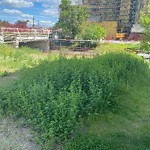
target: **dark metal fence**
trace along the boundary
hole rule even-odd
[[[85,51],[93,48],[96,47],[99,42],[100,41],[86,40],[80,40],[64,39],[57,39],[59,40],[54,39],[56,40],[51,40],[50,43],[50,49],[53,50],[59,50],[63,48],[64,50],[64,48],[69,49],[75,51]]]

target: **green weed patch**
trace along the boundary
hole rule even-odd
[[[23,47],[18,49],[11,47],[13,46],[2,44],[0,44],[0,76],[5,76],[10,73],[17,71],[25,67],[31,67],[37,64],[42,60],[48,58],[49,55],[46,55],[41,52],[38,50],[34,50],[28,47]]]
[[[98,55],[91,59],[87,58],[80,58],[82,59],[72,58],[73,59],[60,58],[54,61],[44,61],[37,66],[33,68],[24,70],[20,79],[14,84],[6,90],[1,92],[0,100],[2,112],[3,114],[14,115],[17,117],[25,117],[30,124],[40,133],[40,141],[43,143],[47,142],[54,143],[61,141],[67,140],[78,133],[79,127],[82,128],[83,119],[93,114],[101,113],[106,111],[117,110],[119,104],[118,102],[118,98],[122,91],[121,86],[132,85],[136,80],[140,80],[143,76],[146,76],[148,65],[144,63],[142,59],[135,58],[134,56],[124,53],[110,53],[100,56]]]

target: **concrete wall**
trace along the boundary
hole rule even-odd
[[[36,41],[31,41],[23,42],[19,42],[19,47],[23,46],[27,46],[34,49],[38,49],[44,51],[45,52],[50,50],[50,41],[48,40],[40,40]]]

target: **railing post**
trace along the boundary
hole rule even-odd
[[[16,37],[16,48],[19,48],[19,42]]]
[[[1,31],[2,39],[2,43],[4,43],[4,30],[1,26]]]
[[[22,41],[21,35],[18,28],[17,27],[17,31],[20,38],[20,41]],[[17,40],[17,35],[16,38]]]

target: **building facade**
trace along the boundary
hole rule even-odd
[[[105,21],[116,21],[117,23],[117,32],[124,33],[130,33],[131,29],[133,25],[139,23],[140,10],[141,11],[147,12],[148,8],[148,4],[150,4],[150,0],[82,0],[82,4],[87,6],[88,10],[90,14],[89,20],[92,21],[100,22]]]

